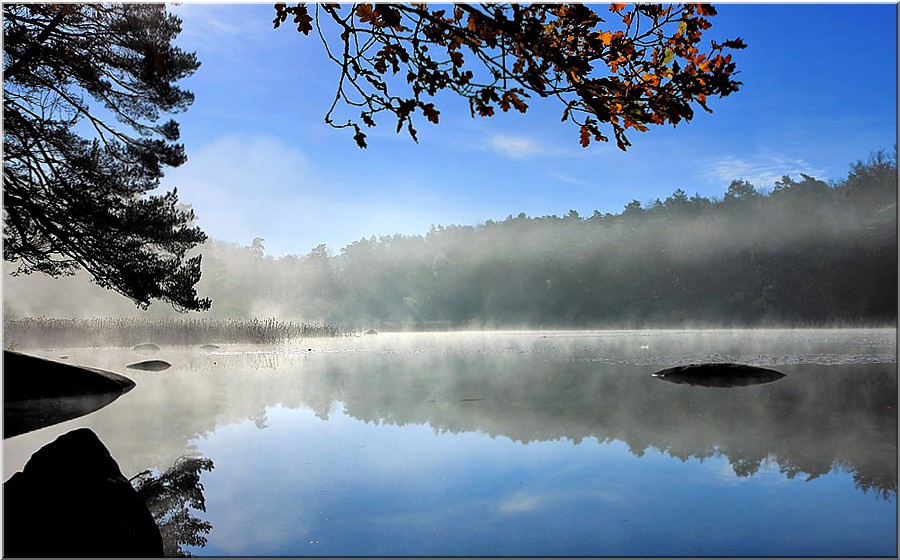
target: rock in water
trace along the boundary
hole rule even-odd
[[[160,348],[158,345],[151,343],[142,343],[134,346],[133,350],[139,353],[143,353],[147,354],[156,352],[160,350]]]
[[[653,374],[653,376],[665,381],[696,386],[717,387],[724,388],[757,385],[776,381],[784,377],[782,373],[769,369],[734,363],[705,363],[703,364],[692,364],[665,369]]]
[[[163,548],[160,532],[149,510],[120,470],[116,462],[94,432],[85,427],[64,434],[35,453],[20,472],[15,473],[4,485],[4,557],[162,557]]]
[[[82,416],[103,407],[134,387],[135,383],[126,377],[110,372],[93,368],[76,366],[4,350],[3,377],[4,389],[3,393],[4,411],[3,437],[7,438]]]
[[[115,373],[85,366],[77,366],[10,351],[4,351],[3,374],[4,388],[3,401],[16,401],[36,399],[114,392],[124,393],[136,385],[132,380]]]
[[[147,371],[162,371],[171,367],[171,364],[162,360],[147,360],[126,365],[127,368],[136,369]]]
[[[201,349],[206,350],[216,350],[220,348],[218,345],[214,344],[204,344],[200,346]]]

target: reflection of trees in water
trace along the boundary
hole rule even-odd
[[[876,473],[872,474],[868,473],[853,472],[853,478],[855,487],[866,493],[873,492],[875,496],[884,500],[890,500],[897,497],[897,481],[896,476],[891,477],[889,473]]]
[[[719,456],[726,457],[737,477],[754,476],[763,465],[773,465],[789,479],[801,475],[810,480],[836,470],[847,470],[859,490],[887,498],[897,496],[897,467],[896,366],[892,364],[857,364],[846,366],[795,366],[784,370],[789,376],[775,384],[730,389],[683,386],[658,382],[641,368],[608,366],[593,369],[577,363],[525,360],[504,363],[473,358],[450,366],[420,363],[410,367],[396,363],[333,371],[328,382],[337,388],[333,396],[344,403],[347,414],[367,422],[402,424],[428,424],[438,432],[480,432],[525,443],[562,439],[578,442],[591,437],[601,442],[622,441],[639,457],[650,447],[682,460]]]
[[[212,525],[195,517],[191,510],[206,511],[206,507],[200,475],[200,471],[211,471],[214,463],[209,459],[189,457],[180,457],[173,466],[155,478],[151,471],[144,471],[132,478],[132,482],[141,498],[145,501],[159,527],[163,539],[164,553],[165,557],[184,557],[192,555],[182,545],[204,547],[207,541],[205,535],[212,529]]]
[[[345,353],[328,355],[304,352],[211,359],[209,355],[195,361],[203,373],[146,378],[144,385],[157,384],[147,395],[146,406],[136,406],[130,414],[103,428],[105,432],[119,431],[119,440],[130,441],[137,430],[156,442],[153,457],[143,448],[114,451],[136,465],[165,465],[189,448],[197,435],[213,432],[218,426],[252,419],[260,429],[267,425],[267,412],[274,407],[309,409],[325,421],[337,405],[356,420],[378,424],[428,425],[437,433],[476,432],[520,442],[567,440],[577,444],[592,438],[601,443],[621,441],[638,457],[651,448],[681,460],[721,457],[728,460],[736,476],[753,476],[762,468],[774,468],[789,478],[814,478],[840,469],[849,473],[860,490],[891,498],[897,494],[897,364],[881,363],[822,366],[808,365],[777,366],[787,377],[773,384],[727,389],[668,384],[650,377],[656,366],[538,358],[532,354],[475,352],[398,354]]]

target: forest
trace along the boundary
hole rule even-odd
[[[747,326],[894,325],[897,315],[897,156],[878,152],[851,165],[846,179],[829,184],[810,176],[784,177],[770,189],[759,189],[745,180],[733,180],[721,197],[690,196],[681,187],[666,198],[647,204],[634,200],[618,213],[569,214],[534,217],[521,214],[476,225],[433,226],[425,235],[391,235],[359,239],[334,254],[324,244],[313,248],[307,255],[267,256],[262,238],[247,246],[210,239],[197,250],[204,255],[198,293],[213,300],[212,310],[190,316],[218,318],[276,318],[376,329],[527,328],[619,328],[701,326]],[[166,304],[153,304],[148,311],[137,310],[128,300],[92,285],[82,276],[53,280],[38,277],[12,278],[5,276],[4,307],[6,317],[172,316],[176,313]]]

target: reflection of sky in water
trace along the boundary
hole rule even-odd
[[[225,345],[211,353],[195,347],[163,347],[155,356],[174,364],[163,373],[122,369],[140,357],[130,348],[43,349],[34,353],[119,372],[135,380],[138,387],[93,414],[3,441],[4,480],[20,469],[34,450],[79,425],[94,428],[128,477],[146,468],[166,469],[182,454],[200,454],[214,461],[215,469],[202,475],[208,510],[199,515],[213,524],[208,546],[195,552],[210,555],[889,555],[896,553],[897,415],[896,332],[892,329],[827,331],[641,331],[405,334],[305,340],[293,345],[263,346]],[[700,361],[732,361],[767,366],[786,374],[783,380],[755,387],[714,389],[665,383],[650,376],[661,368]]]
[[[836,555],[893,555],[896,541],[896,501],[878,500],[855,489],[848,475],[833,472],[808,482],[802,477],[789,480],[775,468],[764,468],[750,478],[737,478],[724,457],[680,461],[650,449],[641,457],[634,456],[624,444],[586,440],[578,445],[562,440],[522,444],[477,433],[437,434],[427,425],[378,425],[360,422],[343,414],[337,404],[325,422],[306,409],[269,408],[264,430],[249,420],[222,427],[196,442],[203,455],[215,461],[216,468],[203,476],[208,512],[202,516],[214,525],[204,555]]]

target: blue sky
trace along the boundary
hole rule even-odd
[[[689,195],[721,196],[732,179],[746,179],[765,189],[781,176],[805,173],[826,180],[844,179],[851,163],[881,148],[892,152],[897,140],[897,7],[893,4],[719,4],[709,38],[743,38],[749,47],[734,54],[744,86],[736,95],[712,101],[713,115],[699,110],[693,122],[631,135],[632,147],[623,153],[610,143],[581,148],[576,127],[560,122],[561,106],[534,99],[527,114],[501,114],[489,119],[471,119],[466,106],[455,99],[439,99],[440,125],[420,121],[418,145],[385,120],[368,132],[369,149],[358,150],[350,133],[330,129],[323,120],[337,85],[337,72],[316,36],[304,37],[289,24],[273,30],[273,4],[184,4],[169,8],[184,20],[179,46],[196,52],[203,66],[182,84],[196,94],[195,104],[178,116],[189,161],[168,173],[162,185],[178,188],[181,201],[192,205],[198,215],[197,223],[213,238],[244,244],[261,236],[270,255],[303,254],[323,242],[334,252],[362,237],[394,234],[425,234],[432,225],[475,224],[524,212],[531,216],[566,213],[619,212],[634,198],[645,204],[683,188]]]

